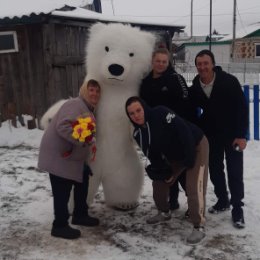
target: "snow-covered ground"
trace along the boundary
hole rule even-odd
[[[185,237],[190,233],[192,226],[183,216],[187,208],[186,200],[183,191],[180,195],[181,208],[169,222],[157,225],[147,225],[145,219],[156,212],[152,197],[151,181],[146,177],[139,207],[131,211],[120,211],[109,208],[104,204],[102,188],[97,195],[95,202],[90,209],[91,214],[100,218],[101,226],[92,228],[80,227],[83,236],[77,240],[71,241],[55,238],[50,236],[51,223],[53,218],[52,197],[48,175],[37,170],[37,160],[39,143],[43,132],[37,129],[29,130],[23,127],[13,128],[5,121],[0,129],[0,226],[0,259],[11,260],[93,260],[101,259],[116,260],[164,260],[193,260],[260,260],[260,254],[260,178],[259,169],[260,141],[249,141],[245,154],[244,172],[245,188],[245,214],[246,228],[242,230],[235,229],[232,225],[230,212],[214,215],[207,214],[207,238],[202,244],[195,246],[189,246],[185,244]],[[216,202],[212,186],[209,180],[207,199],[208,206]]]

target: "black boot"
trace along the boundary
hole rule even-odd
[[[216,214],[226,211],[230,209],[230,203],[228,199],[224,200],[218,200],[218,202],[214,205],[208,209],[208,212],[212,214]]]
[[[176,200],[168,202],[170,203],[170,210],[173,211],[179,209],[180,207],[178,200]]]
[[[92,217],[88,215],[84,215],[86,216],[74,216],[72,217],[72,221],[71,223],[75,225],[88,226],[98,226],[99,224],[99,219]]]
[[[232,219],[234,227],[238,228],[239,229],[245,228],[245,224],[243,211],[242,207],[238,206],[240,207],[233,207],[232,212]]]
[[[51,234],[52,236],[67,239],[76,239],[80,237],[81,233],[79,230],[73,228],[68,225],[67,226],[61,227],[52,227]]]

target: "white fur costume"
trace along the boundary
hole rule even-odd
[[[86,65],[87,69],[87,75],[85,80],[94,79],[100,83],[101,87],[101,98],[96,111],[97,127],[97,147],[96,160],[89,163],[94,174],[90,179],[89,187],[88,202],[92,202],[99,186],[102,183],[106,204],[125,209],[136,207],[143,183],[143,169],[134,146],[129,120],[126,115],[125,108],[125,103],[128,97],[138,94],[138,90],[141,80],[150,69],[151,57],[155,42],[155,36],[150,33],[142,31],[138,28],[134,28],[128,25],[118,24],[104,24],[98,23],[91,26],[87,47]]]

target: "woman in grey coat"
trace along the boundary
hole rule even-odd
[[[91,171],[89,167],[85,163],[88,153],[95,153],[95,119],[93,113],[100,97],[100,86],[96,80],[90,80],[82,86],[79,97],[70,99],[63,104],[51,121],[42,138],[40,148],[38,164],[39,169],[49,172],[50,180],[53,194],[54,206],[54,219],[52,227],[51,235],[57,237],[68,239],[74,239],[80,237],[80,231],[69,226],[68,222],[69,216],[68,205],[71,189],[74,185],[74,208],[72,220],[72,224],[87,226],[95,226],[99,224],[99,220],[88,215],[88,206],[86,201],[88,190],[88,178]]]

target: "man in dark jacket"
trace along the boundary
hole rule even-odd
[[[208,141],[201,129],[176,115],[173,111],[164,106],[158,106],[154,108],[148,107],[139,97],[130,97],[126,103],[126,112],[135,128],[133,135],[136,141],[144,153],[151,163],[146,168],[147,174],[153,181],[153,197],[158,210],[158,214],[146,220],[148,224],[154,224],[171,219],[171,214],[168,199],[169,188],[174,184],[180,175],[186,170],[186,191],[191,222],[193,223],[194,229],[187,239],[187,243],[195,245],[200,242],[205,236],[204,223],[205,225],[205,201],[208,171]],[[168,165],[168,169],[164,166]]]
[[[215,69],[215,61],[213,53],[208,50],[203,50],[196,55],[195,64],[199,74],[194,78],[192,86],[190,90],[190,96],[195,105],[203,110],[199,119],[199,125],[204,131],[209,141],[210,148],[209,161],[209,165],[210,177],[213,184],[215,193],[218,199],[217,203],[208,210],[211,214],[222,212],[230,208],[230,202],[233,206],[232,213],[232,219],[235,227],[242,228],[245,226],[242,206],[244,205],[242,201],[244,197],[243,168],[243,151],[246,146],[246,135],[248,127],[248,109],[244,95],[239,81],[233,76],[219,69]],[[231,201],[229,201],[224,169],[224,156],[225,154],[229,189],[231,196]]]
[[[152,57],[152,70],[148,76],[143,79],[140,89],[140,96],[150,107],[154,107],[160,105],[166,106],[172,110],[180,116],[188,120],[193,122],[196,117],[196,110],[192,108],[191,103],[188,97],[188,87],[184,78],[180,75],[176,73],[169,62],[170,58],[170,55],[168,50],[164,48],[160,48],[155,50]],[[178,181],[171,187],[170,196],[170,205],[172,210],[179,209],[178,196],[179,192]],[[179,180],[183,188],[185,188],[185,175],[181,175]]]

